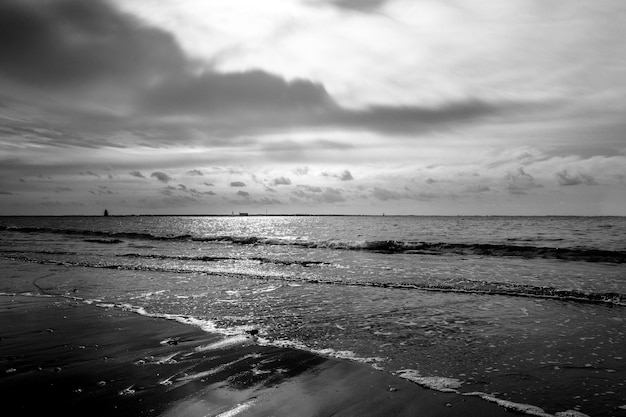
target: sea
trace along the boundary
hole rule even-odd
[[[524,414],[542,416],[626,416],[626,217],[602,217],[270,216],[231,216],[0,217],[0,295],[16,295],[69,297],[86,303],[129,310],[141,314],[179,320],[232,338],[258,331],[257,343],[308,350],[322,355],[354,360],[432,389],[483,398]]]

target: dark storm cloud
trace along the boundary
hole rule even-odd
[[[170,114],[196,114],[205,115],[210,113],[233,112],[241,112],[252,109],[263,113],[281,110],[299,111],[328,106],[332,101],[322,85],[303,80],[286,81],[280,77],[261,71],[246,71],[248,72],[228,73],[206,72],[199,75],[188,73],[175,73],[147,92],[143,97],[143,107],[151,112]]]
[[[151,173],[151,177],[153,177],[157,179],[157,180],[166,183],[173,179],[172,178],[166,174],[162,172],[157,172],[159,171]]]
[[[476,99],[446,103],[438,106],[427,107],[417,106],[371,106],[365,109],[355,110],[336,109],[330,112],[319,123],[357,129],[362,128],[387,133],[401,134],[416,131],[430,130],[439,126],[444,126],[461,122],[479,119],[517,108],[523,108],[517,103],[491,103]]]
[[[80,113],[81,120],[93,118],[94,123],[111,123],[118,126],[141,130],[131,115],[140,115],[146,118],[145,122],[155,122],[149,118],[165,115],[203,115],[247,111],[260,112],[292,110],[297,111],[327,105],[331,101],[323,86],[304,80],[287,81],[277,76],[261,71],[251,71],[232,73],[220,73],[207,68],[199,72],[199,64],[186,57],[170,33],[150,27],[116,10],[104,1],[56,0],[41,2],[25,0],[15,1],[7,0],[0,3],[0,84],[4,80],[19,85],[34,87],[50,94],[91,97],[92,88],[106,88],[108,95],[125,105],[126,114],[84,114],[85,108],[76,105],[73,109],[71,99],[49,111],[62,111],[74,116]],[[63,140],[64,132],[55,132],[53,140]],[[12,129],[26,129],[32,132],[33,126],[16,126]],[[211,125],[212,130],[225,128],[218,125]],[[226,131],[233,131],[233,126],[226,126]]]
[[[3,104],[25,99],[38,111],[26,113],[27,125],[11,122],[9,136],[47,145],[86,146],[126,146],[137,143],[147,147],[207,140],[212,145],[229,144],[235,136],[298,128],[343,128],[353,130],[370,130],[390,134],[403,134],[443,128],[506,112],[512,106],[501,103],[488,103],[476,99],[446,103],[436,107],[406,106],[371,106],[356,110],[342,108],[328,93],[322,84],[303,79],[288,80],[265,71],[219,72],[186,56],[171,34],[155,27],[151,27],[99,0],[51,0],[43,2],[32,0],[3,0],[0,4],[0,85],[11,85],[11,91],[2,89],[0,95]],[[361,9],[376,7],[383,2],[371,0],[361,2],[342,0],[335,2],[336,6]],[[33,91],[43,95],[47,100],[29,98]],[[322,143],[326,148],[333,143]],[[245,141],[236,145],[247,146]]]
[[[0,71],[13,79],[46,87],[77,86],[105,79],[117,82],[140,81],[144,76],[181,70],[184,59],[172,36],[163,31],[140,25],[137,21],[115,10],[103,1],[61,0],[50,1],[18,0],[3,0],[0,4],[0,56],[3,62]]]
[[[490,102],[478,99],[463,100],[443,103],[437,106],[370,106],[360,109],[344,109],[329,97],[325,97],[317,102],[313,100],[302,100],[291,106],[285,106],[281,109],[277,106],[257,107],[255,112],[240,112],[233,114],[237,117],[215,119],[205,128],[213,133],[228,137],[243,134],[252,134],[298,128],[339,128],[358,131],[372,131],[393,135],[402,135],[448,129],[460,125],[487,119],[513,115],[533,111],[533,106],[528,106],[524,103],[508,102]],[[318,142],[314,145],[323,148],[331,148],[344,149],[352,146],[328,141]],[[195,111],[207,112],[208,108],[198,106]],[[274,149],[269,145],[268,151],[277,150],[284,151],[284,146]],[[302,149],[297,144],[295,150]],[[244,104],[239,110],[247,108]]]
[[[594,178],[588,175],[582,173],[574,174],[570,174],[567,170],[563,170],[556,173],[557,180],[559,185],[563,186],[582,185],[593,185],[597,184]]]

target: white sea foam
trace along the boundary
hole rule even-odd
[[[463,382],[457,379],[442,377],[423,377],[418,371],[411,369],[403,369],[395,372],[394,374],[402,378],[409,380],[427,388],[439,391],[456,393],[466,396],[475,396],[487,401],[495,403],[506,409],[533,416],[542,417],[590,417],[585,414],[574,410],[569,410],[552,414],[546,413],[542,408],[532,405],[520,403],[504,400],[482,392],[476,392],[462,393],[457,390],[462,386]]]
[[[354,352],[347,350],[335,350],[330,348],[320,349],[313,349],[300,342],[289,340],[271,340],[260,337],[257,340],[257,344],[265,346],[272,346],[284,348],[289,348],[301,350],[328,357],[351,360],[352,361],[370,364],[377,369],[381,369],[377,364],[386,360],[385,358],[377,357],[359,357]]]
[[[243,338],[248,338],[250,337],[244,334],[247,329],[243,327],[239,328],[222,328],[217,326],[213,321],[206,319],[200,319],[193,317],[181,315],[161,313],[150,313],[144,308],[139,306],[135,306],[126,303],[122,304],[102,303],[98,303],[97,306],[107,308],[118,308],[138,314],[143,316],[157,318],[172,320],[176,321],[180,323],[197,327],[206,332],[228,336],[239,336]]]
[[[175,352],[173,353],[165,356],[159,357],[154,358],[154,363],[161,365],[162,364],[173,364],[178,362],[174,359],[177,355],[181,354],[181,352]]]
[[[253,291],[252,294],[255,294],[264,293],[276,291],[278,289],[282,287],[282,285],[270,285],[270,286]]]
[[[220,372],[238,363],[251,358],[255,357],[255,355],[246,355],[234,361],[223,364],[211,369],[193,374],[188,374],[176,379],[176,382],[186,382],[203,378]]]
[[[469,393],[464,393],[461,395],[470,396],[475,396],[487,401],[495,403],[506,409],[533,416],[542,417],[590,417],[586,414],[573,410],[569,410],[552,414],[546,412],[541,408],[530,404],[518,403],[501,399],[496,397],[495,396],[480,392],[471,392]]]
[[[428,388],[444,392],[449,392],[458,393],[458,389],[464,383],[458,379],[434,376],[428,377],[421,376],[421,375],[418,371],[411,369],[403,369],[395,372],[396,375],[400,377],[411,381]]]
[[[229,337],[213,343],[206,345],[196,347],[195,350],[199,352],[222,349],[233,346],[249,344],[253,342],[253,340],[250,336],[244,335],[238,335]]]
[[[131,299],[150,298],[156,295],[159,295],[167,292],[167,290],[157,290],[159,291],[145,292],[131,298]]]
[[[560,412],[555,413],[555,417],[589,417],[588,415],[578,411],[574,410],[566,410],[568,411]]]
[[[247,410],[254,405],[255,401],[255,398],[244,403],[240,404],[229,410],[219,414],[215,417],[231,417],[235,416],[240,413]]]

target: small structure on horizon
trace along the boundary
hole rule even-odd
[[[103,216],[107,217],[108,216],[109,216],[108,210],[106,209],[105,208]]]

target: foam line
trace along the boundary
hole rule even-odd
[[[240,413],[247,410],[253,406],[256,400],[257,399],[253,399],[241,404],[239,404],[233,408],[225,412],[219,414],[215,417],[231,417],[235,416]]]

